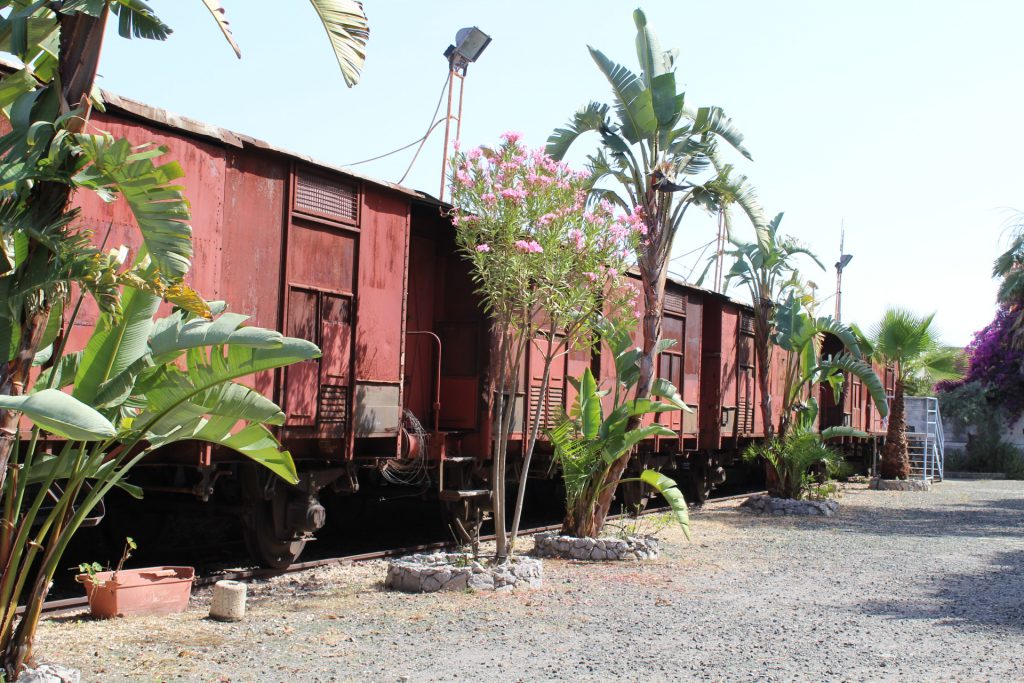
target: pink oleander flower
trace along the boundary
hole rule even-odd
[[[497,201],[497,197],[492,193],[485,193],[480,196],[482,201],[488,204],[492,204]]]
[[[593,282],[599,281],[600,276],[596,273],[587,271],[582,274]]]
[[[461,185],[465,186],[469,186],[473,184],[472,177],[464,170],[461,169],[456,172],[456,182]]]
[[[501,197],[515,201],[522,201],[526,199],[527,193],[524,189],[520,189],[509,188],[501,190]]]
[[[480,253],[490,252],[491,250],[488,244],[484,243],[476,245],[475,250]]]
[[[455,152],[459,152],[460,148],[460,140],[456,139],[453,142],[453,149]]]
[[[512,131],[507,131],[501,135],[501,139],[506,142],[510,144],[515,143],[522,138],[522,134],[518,132]]]
[[[514,245],[516,249],[524,253],[541,253],[544,251],[542,246],[534,240],[517,240]]]
[[[549,224],[554,220],[558,218],[557,214],[551,213],[547,213],[537,218],[537,224],[541,226],[545,226]]]
[[[482,157],[482,150],[478,147],[470,150],[467,154],[467,158],[474,161]]]
[[[584,234],[580,229],[573,228],[568,231],[568,238],[573,241],[577,249],[581,251],[585,249],[586,243]]]

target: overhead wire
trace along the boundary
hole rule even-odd
[[[418,144],[422,145],[439,122],[445,119],[437,120],[437,116],[446,91],[447,91],[449,79],[447,73],[435,109],[431,117],[431,122],[425,134],[413,141],[391,151],[369,158],[355,162],[341,165],[347,167],[357,166],[384,158],[405,150]],[[402,177],[403,181],[408,172],[409,168]],[[413,161],[417,158],[414,156]]]

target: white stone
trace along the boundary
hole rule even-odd
[[[244,618],[246,609],[247,585],[241,582],[229,580],[222,580],[215,583],[209,614],[211,618],[223,621],[239,621]]]
[[[80,683],[81,678],[79,670],[57,665],[44,664],[34,669],[26,667],[18,677],[18,682],[29,683]]]

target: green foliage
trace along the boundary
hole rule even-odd
[[[837,401],[848,376],[857,377],[867,389],[880,415],[885,416],[888,412],[887,397],[883,386],[870,364],[861,359],[862,347],[857,332],[830,317],[815,317],[807,311],[807,301],[791,290],[785,300],[772,310],[771,341],[773,345],[787,352],[782,403],[780,410],[779,434],[784,437],[791,424],[799,431],[805,432],[814,430],[819,407],[814,388],[818,386],[830,386]],[[822,340],[827,333],[842,343],[845,350],[833,356],[822,357]]]
[[[830,434],[819,434],[814,432],[795,430],[784,437],[771,439],[750,445],[743,453],[744,460],[751,462],[763,459],[776,474],[777,488],[771,494],[782,498],[802,499],[816,483],[810,472],[813,467],[824,467],[827,473],[834,475],[838,470],[841,457],[824,443],[828,436],[838,436],[837,431]],[[851,434],[866,435],[849,430]]]
[[[913,376],[925,378],[932,382],[959,379],[962,375],[962,351],[941,345],[938,334],[933,325],[934,314],[919,316],[906,309],[891,306],[885,312],[882,318],[872,329],[872,341],[875,357],[879,360],[896,365],[902,380]]]
[[[987,423],[990,417],[999,413],[999,406],[991,403],[987,389],[982,382],[967,382],[941,391],[938,397],[943,421],[949,423],[955,430],[964,431],[973,426]],[[995,420],[994,425],[998,427],[1002,420]]]
[[[689,410],[674,387],[665,381],[658,386],[664,400],[628,399],[628,394],[634,385],[623,380],[632,380],[636,375],[633,369],[638,357],[634,349],[627,344],[628,332],[608,326],[605,341],[622,372],[617,376],[613,390],[600,390],[597,382],[589,368],[573,383],[577,390],[577,397],[571,409],[547,435],[554,448],[556,462],[561,466],[566,492],[567,516],[563,526],[566,531],[578,536],[597,535],[602,530],[589,528],[610,467],[642,440],[658,435],[675,436],[672,430],[660,424],[631,428],[631,418],[678,410]],[[673,480],[653,470],[644,470],[638,480],[652,487],[669,503],[676,521],[689,538],[689,522],[685,500]],[[608,396],[612,397],[609,410],[605,414],[603,401]]]

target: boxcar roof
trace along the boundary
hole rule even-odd
[[[105,90],[100,90],[107,109],[133,117],[192,136],[216,141],[222,144],[242,149],[247,147],[265,150],[305,162],[318,167],[347,175],[378,186],[402,193],[429,204],[444,205],[431,195],[401,185],[365,175],[347,168],[322,161],[307,155],[280,147],[259,139],[142,103]],[[0,74],[6,74],[24,68],[19,62],[0,56]]]
[[[108,110],[125,114],[197,137],[212,139],[226,145],[241,148],[251,147],[268,151],[290,157],[319,167],[337,172],[429,202],[437,200],[427,194],[404,186],[368,176],[344,167],[338,166],[267,142],[263,140],[239,133],[155,107],[103,90],[102,95]]]

